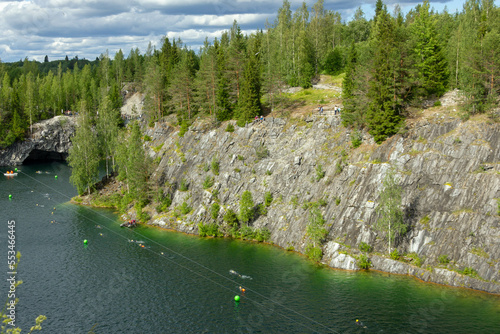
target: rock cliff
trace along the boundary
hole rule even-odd
[[[322,245],[323,255],[321,262],[336,268],[356,270],[360,243],[365,242],[374,248],[368,255],[374,269],[394,273],[411,275],[427,281],[500,293],[500,219],[499,215],[500,181],[500,125],[475,120],[463,122],[458,118],[443,114],[437,114],[414,122],[404,133],[392,137],[381,145],[376,145],[368,134],[363,134],[363,145],[353,150],[351,143],[351,133],[341,125],[339,116],[313,117],[297,120],[268,118],[263,122],[226,132],[224,125],[215,130],[196,122],[182,138],[177,129],[160,122],[145,132],[153,139],[148,142],[149,154],[159,164],[151,177],[164,193],[170,193],[172,200],[169,213],[158,214],[151,208],[152,224],[190,233],[198,233],[198,222],[211,223],[210,206],[217,198],[222,208],[217,221],[223,226],[222,216],[229,207],[237,212],[242,192],[251,191],[255,204],[264,203],[264,193],[270,190],[274,199],[266,214],[261,214],[249,224],[256,228],[267,227],[271,233],[270,242],[284,248],[304,253],[307,242],[306,228],[309,222],[307,203],[322,202],[321,210],[328,233]],[[385,236],[373,228],[378,218],[377,207],[384,177],[391,168],[395,168],[398,182],[403,188],[402,206],[409,231],[397,240],[397,248],[401,254],[411,254],[398,261],[388,258]],[[173,215],[174,209],[185,202],[194,209],[186,215]],[[220,170],[218,176],[208,169],[214,157],[219,162]],[[207,189],[202,185],[207,177],[214,177],[214,185]],[[189,184],[187,192],[179,189],[182,179]],[[446,255],[450,262],[441,264],[438,258]],[[465,268],[469,275],[462,274]]]
[[[65,160],[67,156],[71,143],[70,138],[73,136],[75,127],[75,118],[68,116],[55,116],[57,117],[37,123],[33,125],[33,135],[28,139],[23,142],[17,142],[4,150],[0,150],[0,166],[6,166],[19,165],[26,162],[35,161]]]

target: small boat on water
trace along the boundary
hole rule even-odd
[[[137,223],[135,219],[133,220],[131,220],[127,222],[125,222],[119,225],[122,227],[130,227],[128,228],[136,227],[137,225]]]
[[[16,176],[19,174],[16,172],[10,171],[9,173],[9,171],[3,174],[6,176]]]

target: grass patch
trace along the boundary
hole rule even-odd
[[[327,103],[330,100],[335,99],[339,97],[339,93],[332,90],[328,90],[308,88],[309,89],[304,89],[292,94],[285,94],[291,101],[297,101],[304,102],[307,104],[316,104],[321,102],[322,100]]]
[[[479,256],[488,259],[490,257],[488,253],[483,249],[480,247],[474,247],[468,252],[477,256]]]

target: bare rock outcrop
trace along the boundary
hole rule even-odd
[[[5,149],[0,151],[0,166],[8,166],[19,165],[24,162],[33,161],[56,160],[65,160],[68,154],[71,143],[70,139],[73,135],[75,130],[75,117],[62,115],[37,123],[33,125],[33,134],[26,140],[22,142],[17,142]]]

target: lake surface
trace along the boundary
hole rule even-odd
[[[7,221],[16,220],[16,248],[22,255],[17,277],[25,282],[15,290],[19,300],[16,310],[16,324],[27,331],[39,314],[47,315],[42,333],[217,333],[475,333],[500,333],[500,297],[483,293],[429,284],[407,277],[370,272],[347,272],[316,266],[300,255],[271,246],[227,239],[205,239],[150,227],[140,227],[134,230],[119,227],[121,220],[110,210],[91,209],[67,203],[77,193],[69,183],[70,168],[60,163],[45,164],[21,166],[21,174],[12,178],[3,177],[0,182],[1,227],[0,234],[0,266],[7,277]],[[0,298],[7,299],[7,281],[2,279]],[[230,274],[229,270],[233,270],[252,279]],[[239,304],[233,300],[236,294],[242,296]],[[240,285],[247,290],[244,294],[239,291]],[[356,325],[357,318],[364,326]]]

